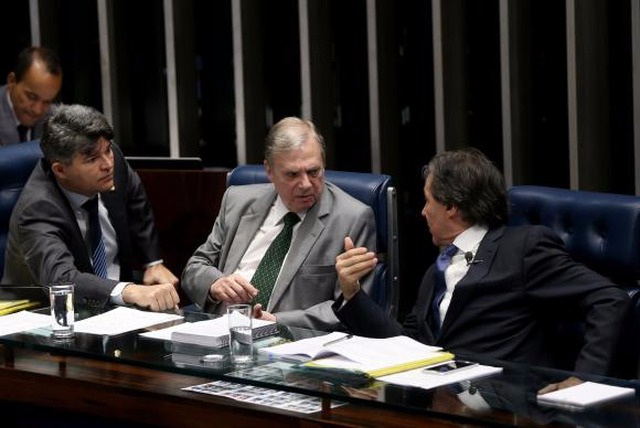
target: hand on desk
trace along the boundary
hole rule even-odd
[[[146,285],[150,285],[167,283],[171,283],[175,287],[177,287],[179,281],[177,277],[168,269],[161,263],[150,266],[146,269],[144,273],[143,282]]]
[[[345,251],[336,257],[336,264],[335,266],[344,298],[348,300],[354,296],[360,289],[360,285],[359,280],[374,269],[377,263],[377,259],[375,253],[364,247],[355,247],[351,237],[345,237],[344,242]]]
[[[545,394],[551,392],[569,387],[578,385],[584,382],[577,378],[572,376],[560,382],[550,384],[543,388],[538,391],[539,395]]]
[[[180,299],[175,287],[172,283],[165,283],[153,285],[140,285],[131,283],[126,286],[122,293],[122,297],[125,303],[134,305],[154,311],[161,311],[173,309],[177,310]]]
[[[237,274],[233,274],[226,277],[220,278],[213,283],[210,288],[209,293],[211,297],[214,301],[218,301],[230,303],[247,303],[252,301],[258,293],[258,290],[248,281],[242,276]]]

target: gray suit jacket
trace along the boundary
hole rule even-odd
[[[372,209],[353,198],[331,183],[326,183],[320,199],[308,212],[291,244],[288,256],[273,290],[267,309],[276,315],[279,322],[289,325],[325,330],[338,329],[340,325],[331,308],[332,303],[341,294],[335,267],[335,257],[344,250],[344,238],[349,235],[357,246],[365,246],[374,252],[376,239],[374,215]],[[229,187],[225,193],[218,216],[211,233],[204,244],[199,247],[188,261],[182,276],[181,284],[188,297],[201,308],[211,312],[222,313],[227,308],[224,304],[212,301],[209,294],[210,286],[219,278],[232,274],[236,269],[254,236],[266,217],[277,195],[271,183]],[[362,283],[363,290],[370,292],[374,275],[368,275]]]
[[[104,279],[94,275],[87,245],[79,229],[75,215],[66,197],[60,189],[47,163],[44,159],[35,167],[11,215],[5,261],[5,268],[2,283],[12,285],[47,285],[53,283],[71,282],[76,284],[76,298],[92,306],[102,306],[109,301],[111,291],[119,281],[134,281],[133,272],[137,261],[140,265],[160,259],[159,245],[151,208],[138,175],[129,167],[117,146],[113,145],[115,168],[115,190],[101,194],[117,236],[120,279]]]
[[[0,87],[0,146],[4,146],[19,143],[20,141],[18,132],[12,109],[7,100],[7,87],[5,85]],[[32,131],[31,140],[39,139],[42,136],[43,128],[47,115],[45,117],[39,120],[33,128]]]

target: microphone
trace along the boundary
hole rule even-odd
[[[465,252],[464,256],[467,263],[467,266],[469,266],[473,264],[478,264],[483,262],[483,260],[474,260],[474,256],[472,252],[468,251],[469,252]]]

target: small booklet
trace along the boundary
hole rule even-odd
[[[327,335],[305,339],[293,342],[260,349],[260,351],[290,359],[305,361],[304,366],[308,368],[349,370],[375,378],[453,359],[455,355],[444,351],[439,347],[425,345],[407,336],[398,336],[386,338],[371,338],[347,334],[340,332],[335,332]]]
[[[545,394],[537,396],[537,401],[539,405],[554,407],[572,411],[581,411],[587,407],[623,397],[631,396],[635,394],[635,389],[633,388],[615,386],[602,384],[594,382],[584,382],[584,383]]]
[[[228,346],[229,340],[228,315],[226,314],[214,319],[182,324],[172,327],[171,336],[172,342],[177,343],[195,345],[206,347],[219,348]],[[279,333],[277,323],[258,319],[252,319],[252,331],[254,340]]]

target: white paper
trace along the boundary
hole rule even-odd
[[[383,368],[400,365],[411,362],[430,359],[441,355],[441,348],[439,347],[425,345],[407,336],[399,336],[384,338],[371,338],[335,332],[323,336],[305,339],[293,342],[260,349],[272,355],[285,356],[302,355],[314,360],[313,365],[333,368],[350,369],[368,372]]]
[[[175,332],[185,333],[190,335],[204,337],[202,338],[227,336],[229,334],[228,323],[228,314],[212,319],[194,322],[188,322],[149,332],[140,333],[140,336],[152,339],[169,340],[174,340],[177,338],[172,334]],[[275,324],[275,322],[256,319],[252,319],[252,325],[253,329]]]
[[[588,406],[626,396],[630,396],[635,394],[635,389],[623,387],[607,385],[593,382],[584,382],[584,383],[570,387],[554,391],[543,395],[539,395],[537,399],[539,404],[564,408],[569,409],[580,409]]]
[[[26,311],[21,311],[16,313],[0,316],[0,336],[32,330],[45,327],[50,327],[51,323],[51,319],[50,315],[37,313]]]
[[[416,369],[385,376],[378,379],[386,382],[400,385],[417,387],[425,389],[432,389],[440,386],[491,375],[502,372],[502,368],[498,367],[482,365],[479,365],[440,375],[423,373],[424,368]]]
[[[100,335],[116,335],[131,331],[145,328],[166,322],[178,320],[184,318],[181,315],[157,312],[144,311],[136,309],[122,306],[101,314],[75,322],[74,331],[78,333],[86,333]]]

